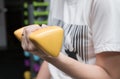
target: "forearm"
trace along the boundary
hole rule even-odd
[[[76,79],[99,79],[97,78],[102,79],[111,79],[105,70],[100,67],[96,65],[90,65],[82,63],[79,62],[73,59],[62,54],[61,53],[58,57],[54,58],[47,58],[46,60],[50,62],[50,63],[54,65],[61,70],[72,77]]]
[[[37,76],[36,79],[50,79],[50,75],[48,67],[48,64],[45,60],[42,64]]]

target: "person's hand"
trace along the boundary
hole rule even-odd
[[[29,37],[30,33],[32,33],[32,32],[37,30],[40,29],[47,27],[47,25],[43,25],[40,27],[41,26],[34,24],[36,25],[30,25],[25,27],[22,34],[22,38],[21,43],[23,50],[27,51],[31,53],[39,56],[43,59],[48,56],[46,53],[39,48],[37,48],[33,42],[29,40],[31,39],[27,38]]]

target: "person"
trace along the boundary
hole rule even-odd
[[[22,41],[22,45],[23,49],[28,51],[41,57],[44,61],[39,72],[37,76],[37,79],[120,79],[120,60],[120,30],[120,10],[119,6],[120,4],[120,0],[51,0],[50,3],[50,7],[49,20],[48,25],[40,27],[37,25],[30,25],[25,28],[23,32]],[[64,31],[64,40],[63,45],[59,54],[58,57],[53,57],[48,55],[44,52],[36,47],[27,37],[29,34],[37,29],[40,29],[46,27],[51,26],[53,25],[60,26]]]

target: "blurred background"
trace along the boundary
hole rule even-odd
[[[49,0],[0,0],[0,79],[35,79],[37,73],[40,68],[42,61],[38,56],[33,55],[26,51],[23,51],[21,47],[20,43],[15,37],[13,34],[13,32],[17,29],[30,24],[47,24],[47,22],[49,11]]]

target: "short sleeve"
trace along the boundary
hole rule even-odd
[[[93,42],[96,55],[98,53],[99,53],[107,51],[113,51],[120,52],[120,7],[119,9],[120,4],[120,0],[94,0],[91,11],[91,26],[92,32]]]

